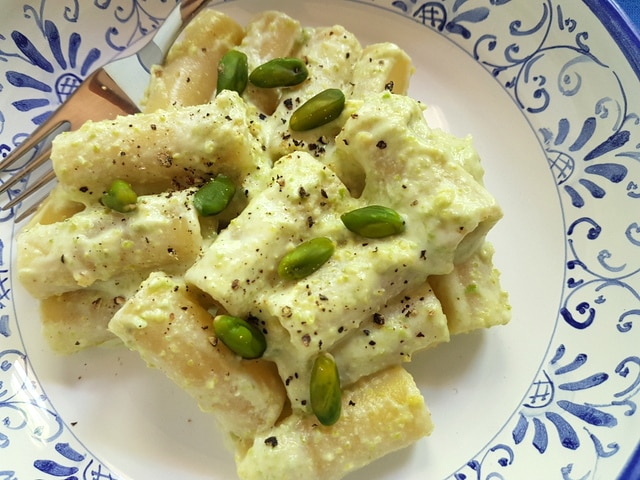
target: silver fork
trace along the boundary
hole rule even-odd
[[[89,120],[96,120],[112,119],[119,115],[125,115],[139,112],[139,104],[148,76],[144,75],[131,85],[127,85],[133,78],[132,69],[140,70],[160,61],[181,29],[199,10],[207,0],[182,0],[158,30],[153,39],[135,54],[115,61],[100,68],[88,76],[71,96],[43,123],[5,158],[0,163],[0,173],[19,161],[32,156],[23,167],[16,171],[0,188],[0,194],[5,193],[20,182],[26,183],[33,172],[48,161],[51,151],[51,139],[60,132],[74,130]],[[49,166],[41,175],[3,206],[1,210],[7,210],[15,207],[37,191],[55,179],[55,173]],[[16,218],[17,223],[34,212],[46,195],[31,205]]]

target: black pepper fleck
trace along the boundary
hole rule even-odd
[[[265,444],[274,448],[278,446],[278,442],[277,437],[273,436],[269,436],[271,437],[267,437],[264,441]]]

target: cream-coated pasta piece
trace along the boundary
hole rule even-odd
[[[163,64],[152,66],[150,81],[143,102],[143,111],[150,112],[171,107],[198,105],[208,102],[216,87],[218,62],[223,55],[240,42],[244,34],[243,28],[226,14],[210,9],[203,9],[186,26],[168,52]]]
[[[329,350],[405,289],[423,285],[428,276],[452,272],[461,242],[485,221],[489,227],[500,217],[501,211],[494,199],[457,161],[449,158],[440,141],[429,141],[439,134],[428,129],[419,105],[413,100],[386,92],[370,98],[345,123],[334,153],[347,162],[357,162],[365,172],[366,183],[360,198],[352,198],[345,187],[324,163],[301,151],[279,159],[271,173],[272,181],[220,235],[204,255],[186,274],[186,279],[208,293],[234,315],[252,315],[264,321],[269,334],[286,337],[285,345],[272,341],[266,355],[278,362],[280,373],[288,388],[293,407],[304,409],[308,403],[306,379],[316,351]],[[364,239],[348,231],[338,217],[343,213],[368,204],[386,205],[397,210],[406,221],[406,231],[401,235],[375,240]],[[335,254],[317,271],[300,281],[287,281],[277,278],[276,269],[280,258],[301,241],[324,236],[336,243]],[[281,336],[281,327],[289,333]],[[388,178],[398,179],[389,185]]]
[[[364,47],[360,56],[354,64],[352,78],[344,92],[348,100],[343,117],[336,122],[341,128],[348,117],[359,104],[358,102],[353,107],[349,104],[357,101],[363,102],[368,97],[387,91],[402,95],[407,93],[411,76],[414,71],[414,67],[408,54],[394,44],[386,42],[368,45]],[[347,185],[354,196],[358,196],[364,187],[364,173],[357,162],[344,162],[329,156],[324,160]]]
[[[450,340],[447,321],[438,300],[427,282],[410,288],[388,301],[377,310],[366,315],[358,327],[344,333],[334,345],[328,345],[325,349],[334,356],[342,386],[349,386],[361,378],[375,373],[388,367],[402,364],[411,361],[412,354]],[[292,348],[280,348],[272,358],[285,382],[288,396],[291,400],[294,411],[308,411],[309,386],[311,378],[311,368],[302,368],[307,359],[300,356],[300,352]],[[279,329],[274,332],[273,324],[270,324],[269,333],[271,338],[281,344],[289,339],[289,333],[282,333]]]
[[[248,23],[245,29],[246,33],[237,49],[247,55],[249,72],[264,63],[272,59],[292,56],[296,54],[303,37],[302,27],[298,21],[279,11],[266,11],[258,14]],[[262,113],[271,114],[277,106],[281,92],[281,88],[260,88],[253,85],[249,82],[243,94],[244,100],[256,106]]]
[[[295,413],[283,420],[270,430],[257,437],[249,447],[239,445],[236,457],[238,475],[243,480],[337,480],[343,478],[346,474],[390,453],[405,447],[430,434],[433,428],[431,416],[411,375],[400,367],[392,367],[365,378],[344,390],[342,402],[342,414],[337,423],[328,427],[320,425],[314,415]]]
[[[300,47],[298,55],[305,60],[309,74],[308,79],[299,85],[283,90],[280,102],[273,115],[274,131],[270,138],[270,150],[275,158],[296,150],[306,150],[317,153],[319,148],[324,150],[324,143],[331,141],[339,131],[343,120],[336,120],[323,127],[304,132],[292,132],[288,127],[291,114],[307,100],[326,89],[335,88],[345,91],[349,89],[355,63],[361,55],[362,47],[355,35],[341,26],[337,25],[332,27],[325,27],[307,30],[307,40]]]
[[[43,336],[52,350],[59,354],[70,354],[106,343],[120,343],[119,339],[107,329],[108,323],[121,306],[133,295],[146,276],[139,272],[131,272],[127,274],[118,276],[104,282],[98,282],[91,287],[63,293],[43,299],[40,304],[40,314]]]
[[[70,200],[62,187],[57,183],[47,195],[39,206],[37,210],[32,217],[30,217],[25,228],[38,224],[50,224],[62,221],[83,210],[86,206],[81,203]]]
[[[96,202],[116,178],[128,182],[139,195],[162,192],[171,189],[183,188],[201,183],[213,175],[224,173],[240,186],[251,173],[251,181],[259,182],[261,169],[268,170],[270,164],[263,151],[257,132],[259,128],[251,108],[234,92],[224,91],[208,104],[135,115],[97,122],[87,122],[78,130],[61,134],[54,140],[51,158],[58,180],[70,199],[85,203]]]
[[[357,163],[365,180],[359,200],[371,204],[382,204],[406,215],[407,235],[426,240],[423,244],[424,254],[433,270],[428,274],[436,275],[449,273],[453,267],[449,260],[454,254],[453,263],[462,262],[482,245],[486,234],[502,216],[502,211],[496,200],[448,148],[450,136],[444,136],[440,130],[430,129],[424,118],[422,105],[409,97],[386,92],[368,98],[357,112],[347,120],[336,140],[337,161]],[[453,144],[457,148],[460,142],[456,140]]]
[[[208,294],[233,315],[244,317],[250,314],[264,322],[268,343],[266,356],[279,363],[281,376],[292,389],[305,395],[289,397],[295,408],[307,409],[308,391],[305,384],[298,390],[296,377],[303,379],[310,369],[314,355],[320,349],[328,349],[375,312],[390,298],[412,284],[421,283],[426,277],[421,264],[425,263],[412,241],[400,236],[387,241],[369,242],[353,236],[342,224],[339,215],[356,207],[358,203],[349,197],[344,186],[325,165],[301,151],[282,158],[272,169],[272,181],[267,188],[254,197],[242,213],[223,230],[203,255],[185,274],[186,280]],[[336,251],[328,262],[314,274],[298,281],[280,279],[277,272],[278,260],[302,241],[323,236],[330,238],[336,243]]]
[[[150,275],[133,298],[126,302],[109,323],[109,329],[124,341],[127,347],[138,352],[143,360],[151,367],[160,369],[170,379],[195,399],[202,410],[213,414],[223,432],[237,439],[249,439],[271,428],[281,415],[285,402],[284,389],[273,364],[262,359],[246,360],[239,357],[216,339],[212,324],[213,317],[202,304],[196,294],[192,293],[180,279],[157,272]]]
[[[415,70],[411,59],[406,52],[393,43],[386,42],[373,44],[365,46],[358,60],[354,65],[350,91],[346,92],[353,98],[364,98],[369,95],[387,90],[393,93],[403,95],[407,93],[411,76]]]
[[[91,206],[61,222],[46,225],[36,224],[19,233],[17,253],[18,278],[32,296],[41,299],[90,286],[99,281],[103,281],[130,271],[149,272],[154,269],[182,270],[194,262],[200,253],[202,242],[198,217],[190,199],[194,192],[187,190],[179,192],[139,197],[135,211],[123,214],[110,210],[100,205]]]
[[[447,317],[449,329],[451,334],[467,333],[478,329],[507,324],[511,317],[508,295],[502,288],[500,282],[500,272],[494,267],[493,260],[494,248],[489,242],[485,242],[471,257],[464,262],[457,265],[452,273],[440,276],[434,276],[429,279]]]
[[[348,385],[363,377],[390,366],[397,365],[411,361],[413,355],[420,351],[450,340],[446,316],[428,281],[404,291],[384,304],[382,308],[360,324],[359,328],[331,349],[339,369],[342,385]]]
[[[117,339],[107,328],[108,323],[119,307],[119,298],[106,298],[102,292],[87,289],[69,292],[43,299],[40,304],[40,316],[43,336],[54,353],[67,355]]]

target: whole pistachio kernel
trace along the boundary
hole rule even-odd
[[[218,64],[217,69],[217,94],[224,90],[229,90],[234,91],[241,95],[247,86],[248,80],[248,60],[246,54],[237,50],[230,50],[223,55]]]
[[[328,426],[335,424],[338,420],[341,414],[342,398],[342,394],[338,369],[335,360],[331,354],[324,352],[318,355],[315,360],[312,369],[310,381],[310,399],[311,409],[317,418],[323,425]]]
[[[103,205],[115,211],[123,213],[130,212],[136,208],[137,199],[137,195],[129,183],[118,179],[113,181],[110,187],[102,196],[100,200]]]
[[[330,88],[323,91],[308,100],[295,111],[291,116],[289,124],[292,131],[305,131],[313,129],[326,124],[339,117],[344,108],[345,102],[345,97],[342,91],[334,88]]]
[[[404,232],[405,227],[405,223],[402,217],[394,210],[390,208],[378,205],[370,205],[350,211],[341,215],[341,219],[346,228],[355,233],[361,236],[369,238],[380,238]]]
[[[193,196],[193,204],[200,215],[205,216],[215,215],[223,211],[231,201],[236,192],[236,188],[232,181],[227,177],[219,174],[216,178],[210,181],[199,189]]]
[[[334,242],[330,239],[326,237],[317,237],[302,243],[286,254],[280,261],[278,267],[278,273],[280,277],[290,280],[298,280],[306,277],[320,268],[333,255],[335,248]]]
[[[272,88],[294,86],[300,84],[308,77],[308,71],[303,61],[298,58],[275,58],[255,68],[249,76],[249,81],[254,85],[261,88]]]
[[[216,337],[224,343],[231,351],[245,359],[253,359],[261,357],[266,349],[267,344],[265,336],[258,328],[247,321],[241,318],[229,315],[217,315],[213,321],[213,326]]]

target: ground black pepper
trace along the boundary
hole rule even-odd
[[[278,446],[278,442],[277,437],[273,436],[269,436],[271,437],[267,437],[264,441],[265,444],[274,448]]]

